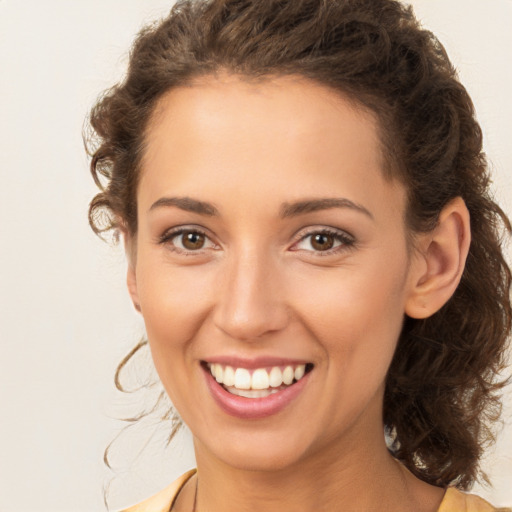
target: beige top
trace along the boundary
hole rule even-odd
[[[446,490],[445,496],[437,512],[512,512],[512,509],[506,508],[495,508],[483,499],[475,495],[463,493],[455,488],[451,487]],[[169,512],[174,503],[179,492],[190,477],[194,475],[197,470],[194,469],[187,472],[176,480],[170,485],[152,497],[123,511],[124,512]]]

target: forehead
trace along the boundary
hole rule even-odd
[[[183,141],[193,139],[213,139],[217,135],[240,143],[249,134],[251,149],[259,143],[269,143],[265,139],[270,139],[277,134],[281,143],[296,143],[299,138],[311,140],[311,144],[302,147],[303,153],[312,148],[314,143],[322,142],[321,147],[327,149],[330,141],[339,144],[342,140],[357,139],[364,145],[370,144],[377,150],[381,147],[378,135],[378,121],[375,114],[344,94],[301,76],[271,76],[263,78],[253,78],[223,73],[219,75],[199,77],[187,85],[173,88],[162,97],[155,107],[146,133],[149,150],[146,154],[146,161],[152,157],[162,144],[168,144],[177,134]],[[374,156],[380,157],[380,151],[376,151]]]
[[[259,191],[265,195],[266,202],[299,199],[305,196],[353,195],[370,203],[389,199],[389,193],[402,195],[402,186],[384,178],[382,153],[376,116],[340,93],[310,80],[298,76],[274,77],[256,81],[230,75],[204,77],[187,86],[172,89],[161,99],[156,107],[146,134],[146,151],[142,169],[138,199],[143,208],[163,194],[182,195],[232,192],[243,201],[245,190],[253,196]]]

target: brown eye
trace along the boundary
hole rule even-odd
[[[205,237],[202,233],[191,231],[187,231],[189,232],[184,232],[181,236],[182,240],[181,241],[183,247],[188,250],[197,250],[203,248],[205,241]]]
[[[204,254],[204,251],[218,250],[221,248],[216,245],[206,233],[199,229],[195,229],[194,227],[176,227],[176,228],[169,230],[159,237],[158,243],[167,247],[178,254],[183,254],[188,256]]]
[[[330,249],[334,246],[335,240],[334,236],[329,234],[323,233],[319,233],[311,236],[311,246],[316,250],[321,251],[325,251]]]
[[[296,251],[306,251],[319,256],[324,254],[324,256],[338,254],[354,245],[355,241],[353,237],[343,231],[326,228],[327,229],[319,229],[304,235],[302,237],[299,241],[292,246],[291,250]]]

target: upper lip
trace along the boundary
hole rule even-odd
[[[260,356],[253,358],[244,358],[237,356],[222,355],[224,356],[215,356],[202,360],[206,363],[211,364],[220,364],[224,366],[230,366],[236,368],[240,368],[253,369],[278,366],[293,366],[310,363],[311,362],[303,359],[295,359],[283,357],[269,356]]]

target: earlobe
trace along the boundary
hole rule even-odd
[[[448,203],[440,213],[437,225],[433,231],[420,236],[416,254],[411,271],[411,288],[406,303],[405,313],[410,317],[420,319],[426,318],[434,314],[451,298],[459,283],[462,275],[469,250],[471,237],[469,212],[462,198],[458,197]]]
[[[139,303],[137,288],[136,273],[135,268],[133,264],[129,262],[127,272],[127,282],[128,290],[134,306],[137,311],[141,313],[140,301]]]
[[[136,272],[136,259],[135,255],[136,249],[134,240],[126,231],[122,231],[122,235],[124,243],[125,252],[128,264],[127,271],[127,287],[134,306],[137,311],[141,313],[141,308],[138,294]]]

